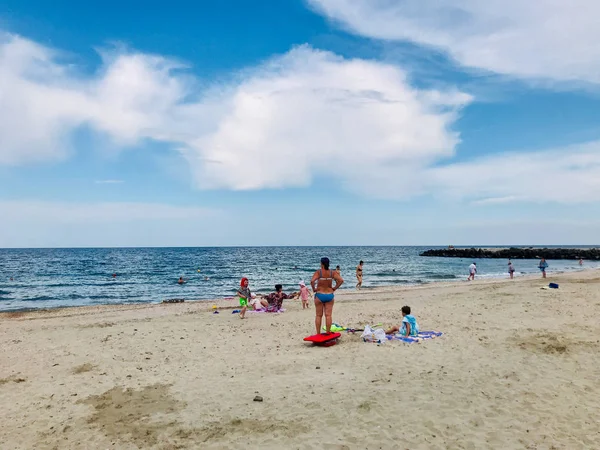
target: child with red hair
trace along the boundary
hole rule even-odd
[[[240,287],[237,292],[239,299],[240,305],[242,309],[240,313],[240,319],[244,319],[248,304],[251,298],[251,292],[249,288],[249,281],[247,277],[243,277],[240,283]]]

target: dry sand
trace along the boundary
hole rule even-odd
[[[418,344],[387,343],[381,346],[362,342],[358,335],[344,335],[338,345],[325,349],[304,344],[302,337],[313,333],[313,309],[303,312],[298,301],[288,301],[283,315],[255,314],[242,321],[228,309],[212,315],[211,303],[80,308],[0,315],[0,448],[5,449],[221,449],[225,448],[296,449],[589,449],[600,448],[600,320],[600,272],[588,271],[541,279],[442,284],[411,288],[389,288],[340,294],[334,309],[334,321],[347,325],[399,322],[401,305],[411,305],[422,329],[443,330],[444,337]],[[549,280],[561,283],[558,290],[540,290]],[[255,395],[263,396],[264,402],[253,402]]]

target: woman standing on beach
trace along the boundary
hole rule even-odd
[[[541,258],[541,260],[538,267],[542,273],[542,277],[545,278],[546,278],[546,270],[548,266],[548,264],[545,259],[546,258]]]
[[[340,274],[333,270],[329,270],[330,260],[325,257],[321,259],[321,269],[316,271],[311,280],[311,286],[315,295],[314,301],[316,313],[315,320],[316,334],[320,334],[323,314],[325,315],[326,323],[326,332],[330,333],[332,322],[332,313],[334,301],[334,293],[344,282]],[[335,287],[333,284],[335,279]]]
[[[356,269],[356,276],[357,280],[356,289],[358,290],[361,288],[363,280],[363,266],[364,262],[361,260],[358,265]]]

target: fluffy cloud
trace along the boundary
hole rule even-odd
[[[154,55],[133,53],[105,54],[100,70],[86,75],[67,63],[61,54],[20,37],[8,36],[0,44],[0,165],[15,165],[67,157],[69,137],[81,125],[104,134],[122,146],[142,145],[148,139],[169,143],[185,157],[199,188],[245,190],[309,185],[315,179],[330,179],[348,189],[373,197],[404,198],[427,195],[470,201],[480,205],[525,201],[591,202],[600,200],[600,143],[536,153],[510,153],[456,163],[452,159],[460,135],[452,129],[461,109],[472,100],[469,95],[456,91],[420,90],[410,85],[402,68],[374,61],[342,58],[330,53],[303,46],[236,75],[226,84],[202,85],[179,63]],[[181,211],[136,206],[127,214],[163,214],[178,217]],[[101,210],[95,206],[84,213],[93,217],[116,216],[128,206]],[[63,213],[75,214],[65,205]]]
[[[0,77],[2,81],[0,123],[1,134],[0,163],[14,164],[65,157],[69,135],[78,127],[84,125],[106,134],[122,145],[133,145],[147,138],[169,142],[179,149],[189,162],[197,183],[201,188],[254,189],[309,185],[313,176],[335,177],[351,185],[356,179],[376,178],[381,166],[394,167],[398,176],[406,175],[434,160],[452,155],[459,136],[451,128],[459,108],[471,101],[469,96],[459,92],[420,91],[410,86],[401,68],[376,62],[354,59],[348,60],[306,46],[297,48],[243,73],[229,85],[216,85],[200,88],[197,81],[180,70],[181,65],[157,56],[138,54],[104,55],[104,65],[92,76],[84,76],[60,60],[60,54],[22,38],[11,36],[0,47]]]
[[[162,138],[175,107],[187,93],[185,78],[172,76],[180,66],[163,58],[142,54],[119,55],[104,55],[104,64],[97,74],[87,78],[75,70],[70,64],[60,61],[64,55],[18,36],[4,35],[0,40],[0,164],[9,165],[50,160],[67,156],[69,148],[69,138],[72,132],[82,125],[87,125],[98,131],[106,133],[121,145],[134,144],[140,139],[146,137]]]
[[[424,183],[422,189],[428,192],[437,192],[449,197],[470,200],[476,204],[483,205],[522,202],[551,202],[572,203],[597,202],[600,198],[600,141],[581,145],[538,152],[506,153],[463,163],[457,163],[429,169],[423,172],[422,179]]]
[[[521,77],[545,78],[582,81],[600,83],[600,28],[596,19],[600,13],[600,3],[595,0],[575,0],[570,2],[553,0],[522,1],[518,0],[442,0],[433,2],[418,0],[306,0],[318,11],[356,33],[365,36],[388,40],[404,40],[435,47],[446,51],[463,65]]]
[[[459,137],[450,129],[459,108],[470,101],[470,96],[456,92],[419,91],[408,85],[404,72],[396,67],[364,60],[345,60],[329,53],[301,47],[260,67],[216,102],[229,106],[219,118],[217,129],[190,142],[186,153],[200,186],[211,188],[255,189],[267,187],[303,186],[309,184],[313,175],[336,178],[353,183],[359,178],[374,178],[382,166],[395,167],[398,177],[439,158],[451,155]]]

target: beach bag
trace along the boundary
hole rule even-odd
[[[363,332],[361,336],[364,342],[375,342],[381,344],[387,342],[387,338],[385,332],[382,328],[373,329],[368,325],[366,325]]]

